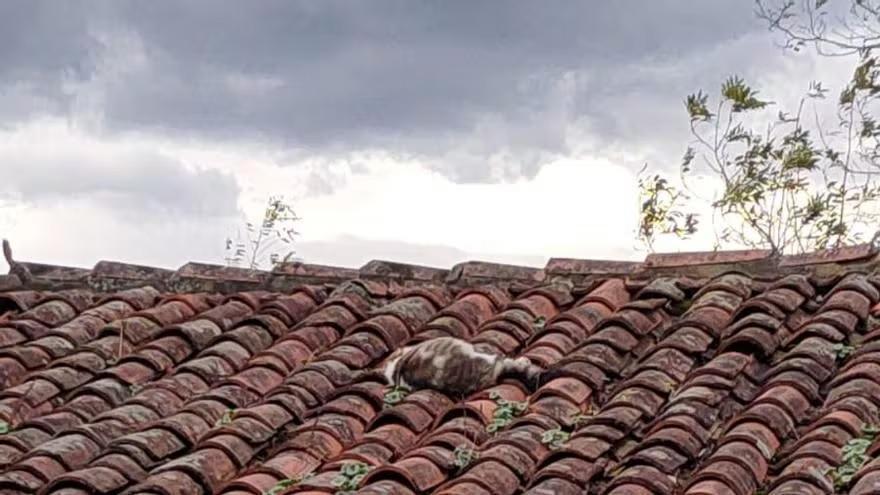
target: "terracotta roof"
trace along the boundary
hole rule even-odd
[[[0,429],[0,493],[91,494],[189,494],[336,493],[342,480],[356,485],[359,494],[750,494],[834,494],[832,474],[850,466],[855,476],[842,493],[879,493],[880,447],[862,428],[878,424],[880,408],[880,303],[877,250],[868,245],[794,257],[772,258],[760,251],[650,255],[643,263],[554,259],[541,269],[469,261],[446,270],[375,260],[358,270],[292,263],[268,273],[192,263],[174,271],[102,261],[89,270],[21,262],[0,284]],[[361,371],[375,366],[402,344],[442,335],[463,337],[489,351],[528,357],[556,374],[534,392],[512,380],[461,399],[425,389],[388,404],[383,385]],[[506,400],[526,403],[521,414]]]

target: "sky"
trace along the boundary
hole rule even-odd
[[[731,74],[740,74],[766,94],[784,102],[816,78],[834,89],[849,62],[781,51],[777,40],[754,16],[752,2],[740,0],[585,0],[580,2],[375,0],[370,2],[274,0],[183,0],[175,2],[6,0],[0,3],[0,235],[11,240],[17,259],[87,268],[104,259],[175,269],[188,261],[224,263],[226,239],[258,219],[269,195],[284,195],[302,219],[297,223],[296,256],[305,262],[357,267],[374,258],[442,267],[471,259],[542,267],[549,257],[637,260],[646,256],[634,238],[638,219],[637,174],[646,163],[654,170],[675,170],[690,138],[682,99],[701,88],[714,92]],[[712,249],[706,234],[686,242],[665,239],[657,247],[666,251]]]

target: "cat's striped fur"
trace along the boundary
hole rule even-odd
[[[465,395],[495,384],[502,377],[509,376],[518,379],[529,387],[536,382],[542,370],[525,357],[513,359],[489,353],[480,352],[469,342],[454,337],[438,337],[414,345],[401,348],[395,351],[386,362],[383,373],[389,385],[409,390],[429,388],[441,391],[451,395]]]

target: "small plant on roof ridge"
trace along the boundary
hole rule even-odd
[[[835,468],[828,469],[825,474],[830,478],[834,485],[836,491],[841,491],[846,489],[859,469],[864,465],[867,460],[866,452],[874,440],[880,430],[880,428],[873,426],[862,426],[862,435],[847,442],[842,449],[841,464]]]
[[[332,479],[332,484],[339,490],[335,493],[339,495],[356,490],[364,476],[370,471],[370,467],[366,463],[355,461],[350,461],[343,464],[338,475]]]
[[[220,426],[230,424],[234,419],[236,415],[237,409],[228,409],[218,420],[214,426]]]
[[[394,406],[404,400],[408,396],[409,392],[407,389],[401,387],[394,385],[396,386],[391,387],[385,392],[383,400],[386,407]]]
[[[844,361],[846,359],[855,351],[855,347],[844,343],[836,343],[832,348],[837,358],[838,362]]]
[[[10,426],[8,422],[4,421],[0,421],[0,435],[2,435],[7,434],[10,430]]]
[[[246,222],[246,230],[244,235],[239,231],[234,239],[226,238],[227,266],[243,266],[253,270],[259,269],[267,260],[272,267],[282,263],[292,260],[296,252],[291,248],[295,237],[298,233],[293,226],[300,219],[294,211],[292,206],[281,197],[273,196],[268,199],[259,228],[250,222]]]
[[[570,433],[559,428],[553,428],[555,429],[546,430],[542,435],[541,442],[554,450],[559,448],[570,438]]]
[[[502,429],[512,422],[514,418],[523,414],[526,410],[528,406],[528,402],[509,401],[501,397],[498,393],[494,391],[490,393],[490,397],[497,405],[493,415],[493,420],[486,428],[488,432],[493,434]]]
[[[463,470],[469,466],[478,456],[478,453],[472,448],[464,444],[457,446],[453,453],[454,459],[453,463],[459,470]]]

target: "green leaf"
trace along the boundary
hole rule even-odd
[[[818,156],[809,146],[800,145],[787,153],[784,157],[782,163],[783,169],[815,170],[818,160]]]
[[[453,456],[454,460],[453,463],[459,470],[463,470],[468,466],[476,459],[478,454],[471,448],[465,445],[460,445],[453,451]]]
[[[263,495],[278,495],[282,493],[289,488],[292,487],[313,476],[313,473],[309,472],[297,477],[284,479],[281,480],[275,485],[270,489],[266,491]]]
[[[687,96],[686,101],[686,108],[690,117],[691,121],[709,121],[713,115],[708,109],[707,104],[709,96],[700,91],[698,93]]]
[[[867,461],[866,452],[872,443],[878,432],[878,428],[873,425],[863,425],[862,430],[862,436],[850,440],[843,446],[841,454],[841,464],[836,467],[830,469],[825,473],[833,483],[836,491],[845,491],[851,482],[855,474]]]
[[[543,330],[546,324],[546,318],[543,316],[537,316],[534,321],[534,325],[536,330]]]
[[[746,84],[739,76],[732,76],[726,80],[722,86],[722,96],[732,103],[732,110],[734,113],[763,108],[769,103],[756,98],[757,92]]]
[[[855,88],[848,86],[842,90],[839,99],[839,105],[844,106],[850,105],[854,102],[855,94]]]
[[[340,470],[340,474],[335,477],[331,480],[331,484],[343,492],[356,490],[362,480],[370,470],[370,467],[364,463],[356,461],[344,462]]]
[[[558,449],[569,439],[570,435],[569,433],[558,428],[556,428],[543,432],[541,440],[543,444],[547,445],[552,449]]]
[[[342,467],[341,472],[344,476],[349,477],[355,476],[360,473],[360,463],[345,463]]]
[[[838,361],[842,361],[846,359],[850,355],[855,351],[855,347],[842,343],[836,343],[832,348],[835,353],[837,357]]]
[[[688,147],[683,157],[681,167],[681,172],[686,174],[691,171],[691,165],[695,157],[695,151],[692,147]]]
[[[497,406],[493,413],[493,420],[486,428],[488,433],[494,433],[505,427],[512,422],[514,418],[524,413],[528,407],[528,402],[509,401],[502,398],[494,391],[489,394],[495,402]]]
[[[230,409],[225,411],[223,415],[219,418],[215,424],[215,426],[220,426],[230,424],[234,420],[236,413],[236,409]]]
[[[404,400],[408,395],[408,390],[396,386],[386,391],[384,398],[384,402],[386,406],[392,406],[397,404]]]

